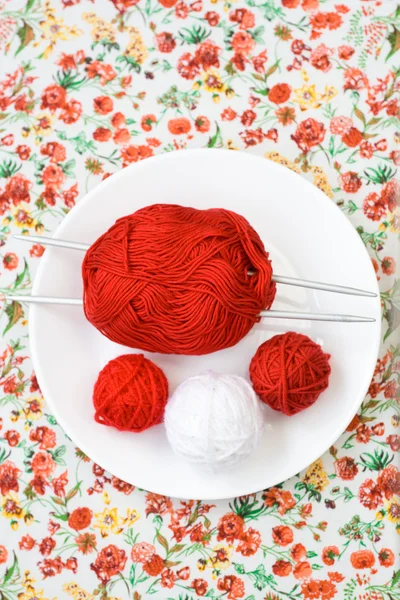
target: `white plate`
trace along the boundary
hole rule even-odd
[[[341,434],[362,402],[374,370],[380,339],[380,299],[354,297],[279,285],[274,305],[276,309],[362,314],[376,317],[376,324],[350,324],[265,320],[234,348],[201,357],[148,354],[165,371],[172,391],[185,378],[208,369],[247,376],[249,363],[259,344],[273,335],[293,329],[307,334],[331,354],[332,373],[329,388],[311,408],[290,418],[265,407],[265,428],[261,444],[249,459],[237,468],[217,474],[204,473],[175,455],[168,445],[163,424],[140,434],[123,433],[96,423],[93,418],[92,389],[101,368],[114,356],[133,351],[111,343],[86,321],[82,308],[71,306],[32,306],[30,314],[30,337],[35,368],[42,391],[57,420],[76,444],[97,463],[121,479],[150,491],[182,498],[217,499],[247,494],[276,484],[294,475],[318,458]],[[201,208],[224,207],[244,215],[259,233],[272,257],[275,273],[379,291],[370,259],[359,237],[342,213],[322,192],[295,173],[263,158],[243,153],[221,150],[191,150],[166,154],[145,160],[119,172],[91,191],[64,220],[56,232],[56,237],[91,243],[119,218],[155,202],[174,203]],[[34,294],[76,297],[82,296],[81,266],[83,252],[53,248],[46,251],[35,279]]]

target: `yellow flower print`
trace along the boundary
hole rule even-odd
[[[325,86],[325,90],[321,97],[321,100],[327,103],[331,101],[338,93],[338,91],[335,87],[331,86]]]
[[[140,32],[137,28],[133,27],[128,27],[125,29],[129,34],[129,41],[125,50],[124,55],[134,59],[138,64],[143,64],[148,56],[148,52],[142,36]]]
[[[93,25],[91,33],[92,39],[97,42],[104,40],[110,43],[116,43],[116,29],[113,25],[98,17],[95,13],[91,12],[92,13],[85,13],[82,15],[84,20],[89,23]]]
[[[392,214],[389,211],[387,218],[389,225],[389,231],[399,235],[400,231],[400,207],[397,206]]]
[[[17,227],[26,229],[27,228],[33,228],[35,225],[35,221],[32,217],[29,209],[29,205],[25,203],[20,203],[18,207],[13,210],[13,216],[14,222]]]
[[[212,550],[213,554],[210,559],[210,566],[215,570],[225,569],[229,567],[231,563],[230,559],[233,551],[233,547],[227,546],[223,544],[217,544]]]
[[[315,84],[309,86],[305,84],[300,88],[295,89],[294,92],[295,97],[293,101],[299,103],[301,111],[304,111],[311,108],[318,108],[321,106],[320,99],[320,95],[317,93]]]
[[[309,77],[307,72],[303,67],[300,72],[302,78],[304,82],[308,82],[309,81]]]
[[[41,418],[43,414],[44,400],[36,396],[30,398],[26,400],[26,404],[23,410],[26,420],[37,420]]]
[[[222,81],[221,77],[219,73],[216,69],[210,69],[202,74],[202,79],[204,83],[204,88],[205,90],[214,94],[218,94],[222,93],[226,90],[226,86]]]
[[[4,499],[2,505],[2,514],[7,518],[15,520],[16,519],[20,519],[24,517],[24,512],[22,508],[19,503],[18,495],[14,492],[9,492],[7,496]]]
[[[36,583],[36,579],[30,576],[30,571],[28,570],[26,570],[22,579],[22,583],[23,587],[32,587],[32,584]]]
[[[103,500],[104,504],[108,506],[109,505],[111,501],[109,495],[107,491],[104,491],[103,494]]]
[[[25,590],[26,591],[19,594],[18,595],[18,600],[48,600],[46,599],[48,598],[43,595],[44,593],[43,589],[39,590],[36,589],[32,586],[27,586]]]
[[[385,507],[387,519],[391,522],[399,526],[400,522],[400,505],[399,500],[398,500],[394,498],[388,503],[387,507]]]
[[[37,115],[35,124],[34,124],[33,128],[35,132],[38,136],[46,136],[51,134],[53,130],[52,126],[54,121],[55,121],[56,117],[55,115],[51,115],[48,113],[42,113]],[[40,143],[39,139],[36,143]]]
[[[320,458],[308,468],[302,480],[305,484],[313,485],[315,490],[319,491],[323,491],[329,483],[329,480],[322,461]]]
[[[46,2],[44,11],[45,19],[39,23],[42,34],[40,39],[45,40],[48,44],[43,53],[43,58],[48,58],[52,52],[57,40],[69,40],[81,35],[82,31],[75,26],[70,27],[64,24],[64,19],[61,17],[56,19],[55,10],[51,7],[49,2]],[[33,45],[38,46],[40,42],[37,42]]]
[[[131,527],[135,522],[139,520],[140,516],[140,514],[134,509],[127,508],[126,516],[123,520],[123,524],[129,527]]]
[[[283,165],[297,173],[301,172],[299,167],[296,164],[282,156],[277,152],[267,152],[264,156],[268,159],[278,163],[279,164]]]
[[[76,600],[95,600],[95,596],[87,592],[78,586],[75,582],[71,582],[63,585],[63,589],[67,594],[71,596]],[[107,596],[108,600],[111,600],[111,597]]]
[[[118,515],[117,508],[109,509],[105,508],[102,513],[96,513],[95,516],[97,520],[96,524],[94,526],[95,528],[99,528],[102,537],[107,537],[110,532],[117,534],[122,532],[122,527],[120,527],[120,518]]]
[[[230,150],[233,150],[238,151],[239,149],[233,141],[234,140],[228,139],[226,143],[226,148]]]
[[[325,193],[328,197],[333,198],[334,196],[332,189],[330,185],[327,180],[326,176],[324,174],[323,176],[317,175],[316,177],[315,175],[313,182],[315,186]]]

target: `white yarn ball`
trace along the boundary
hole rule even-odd
[[[191,462],[213,470],[223,467],[231,467],[238,464],[250,455],[259,442],[263,424],[263,417],[260,403],[252,387],[242,377],[230,375],[222,375],[212,372],[189,378],[178,387],[167,404],[165,412],[165,426],[168,439],[174,451]]]

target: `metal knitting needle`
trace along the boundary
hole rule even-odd
[[[372,297],[376,297],[377,293],[350,287],[305,280],[296,278],[277,275],[273,275],[272,279],[275,283],[300,287],[311,289],[355,296]],[[38,243],[46,245],[83,251],[88,250],[91,245],[41,236],[13,235],[13,239]]]
[[[314,313],[287,311],[268,310],[270,311],[263,311],[259,314],[262,318],[283,319],[292,319],[318,321],[325,321],[353,323],[376,322],[375,318],[351,315]],[[76,298],[65,298],[41,296],[17,295],[5,295],[4,298],[9,301],[16,301],[37,304],[81,305],[83,305],[83,300]]]

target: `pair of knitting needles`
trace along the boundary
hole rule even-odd
[[[358,322],[374,322],[377,320],[371,317],[337,314],[309,313],[303,312],[269,310],[267,311],[261,311],[260,316],[264,318],[277,318],[320,321],[327,321],[353,323]],[[349,295],[367,297],[377,297],[376,293],[349,287],[311,281],[277,275],[273,275],[272,279],[275,283]],[[51,246],[77,250],[86,252],[90,246],[86,244],[40,236],[13,235],[14,239],[36,243]],[[83,305],[83,299],[39,296],[11,295],[6,295],[4,299],[30,303],[45,304],[76,305]]]

